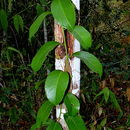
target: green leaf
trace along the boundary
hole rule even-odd
[[[30,28],[29,31],[29,40],[30,42],[32,37],[33,37],[40,27],[44,19],[47,15],[51,14],[51,12],[45,12],[43,13],[39,16],[37,18],[33,23]]]
[[[110,100],[113,105],[115,108],[116,109],[121,112],[122,112],[121,108],[116,98],[115,94],[111,91],[110,92]]]
[[[45,80],[41,80],[35,83],[35,89],[37,90],[39,87]]]
[[[52,103],[56,105],[60,103],[61,102],[63,98],[68,85],[69,80],[69,76],[67,72],[65,72],[58,70],[54,70],[56,71],[51,72],[48,76],[45,83],[45,90],[48,100]]]
[[[50,123],[46,130],[62,130],[62,129],[61,125],[57,122],[54,122],[54,121]]]
[[[102,130],[102,127],[99,125],[96,126],[98,127],[94,129],[98,130]]]
[[[107,122],[107,118],[105,118],[101,121],[100,126],[104,127],[105,126]]]
[[[39,49],[39,50],[34,57],[31,64],[32,69],[36,72],[36,71],[41,70],[39,69],[43,66],[42,65],[44,62],[49,52],[53,50],[59,43],[57,42],[51,41],[46,43]]]
[[[59,24],[65,28],[65,29],[72,30],[74,28],[76,19],[75,11],[74,6],[71,1],[72,0],[53,0],[51,6],[51,11],[53,15],[53,16]]]
[[[0,22],[2,27],[4,31],[7,31],[8,25],[7,15],[5,11],[2,9],[0,11]]]
[[[92,123],[89,125],[90,129],[91,130],[96,130],[96,125],[95,127],[94,123]]]
[[[37,125],[35,124],[33,124],[30,129],[31,130],[36,130],[37,129]]]
[[[14,107],[10,109],[9,112],[9,117],[12,124],[15,124],[19,118],[17,111],[18,110]]]
[[[36,120],[36,125],[35,123],[32,127],[31,126],[32,130],[38,128],[40,128],[42,124],[45,124],[49,116],[51,111],[54,106],[53,104],[48,101],[45,101],[44,104],[41,104],[43,105],[39,108]]]
[[[64,102],[67,108],[68,112],[69,115],[74,116],[79,112],[80,106],[79,100],[78,100],[76,96],[70,93],[68,93],[65,97]]]
[[[14,26],[17,32],[19,32],[19,28],[21,28],[22,32],[23,30],[24,25],[22,17],[19,15],[15,15],[13,18],[13,20]]]
[[[37,117],[36,120],[36,124],[39,124],[44,123],[42,124],[46,123],[46,119],[47,120],[54,105],[48,101],[45,101],[43,105],[42,103],[42,105],[38,111]]]
[[[107,102],[109,98],[109,92],[110,92],[108,88],[106,86],[103,90],[105,101]]]
[[[42,14],[44,11],[44,7],[43,7],[38,3],[37,2],[36,11],[37,9],[37,14],[38,16]]]
[[[23,60],[23,56],[21,52],[18,50],[12,47],[8,47],[7,49],[15,52],[19,54],[22,60]]]
[[[70,130],[86,130],[85,123],[84,122],[80,116],[68,116],[68,114],[65,114],[64,117],[69,129]]]
[[[40,4],[43,5],[47,5],[47,1],[45,0],[40,0]]]
[[[92,36],[91,35],[84,27],[80,26],[75,26],[75,27],[71,32],[74,36],[80,43],[81,45],[84,49],[89,49],[87,48],[91,47],[92,41]]]
[[[75,56],[81,59],[88,67],[90,69],[94,72],[98,73],[101,77],[102,75],[102,65],[98,59],[93,55],[88,52],[80,51],[73,54],[73,56]]]
[[[8,0],[8,9],[10,13],[12,10],[12,4],[13,0]]]
[[[15,52],[19,54],[20,55],[22,55],[20,51],[12,47],[8,47],[7,49]]]
[[[94,98],[94,100],[96,100],[98,96],[99,96],[103,94],[103,90],[99,92]]]
[[[114,130],[112,129],[108,127],[107,126],[107,130]]]
[[[128,115],[127,116],[127,120],[126,125],[129,126],[130,126],[130,114]]]
[[[104,96],[105,101],[107,102],[109,98],[109,94],[110,90],[106,87],[95,96],[94,100],[99,96],[103,94]]]

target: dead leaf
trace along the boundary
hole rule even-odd
[[[112,88],[114,88],[115,84],[115,79],[114,78],[110,78],[110,83]]]
[[[130,100],[130,88],[127,88],[126,93],[128,100],[129,102]]]
[[[102,89],[106,87],[106,80],[103,80],[100,84],[100,88]]]

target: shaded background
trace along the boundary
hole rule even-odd
[[[128,0],[81,0],[81,12],[80,17],[81,19],[80,24],[84,26],[89,31],[90,31],[93,37],[93,44],[89,51],[98,57],[103,64],[104,72],[101,80],[98,75],[92,72],[83,64],[81,64],[81,92],[80,96],[81,108],[80,112],[88,128],[92,130],[98,130],[100,125],[104,125],[108,129],[116,129],[121,130],[130,129],[130,71],[128,71],[130,64],[130,1]],[[8,23],[7,30],[2,28],[2,25],[0,21],[0,44],[1,48],[0,79],[1,80],[0,87],[0,130],[28,130],[35,121],[36,113],[41,104],[43,103],[46,98],[44,92],[44,82],[47,76],[48,71],[54,70],[54,52],[50,53],[42,68],[38,73],[34,73],[30,67],[31,60],[41,45],[43,45],[46,39],[50,40],[54,40],[53,33],[53,19],[51,16],[47,17],[37,34],[30,44],[28,38],[29,28],[38,15],[39,15],[44,11],[50,10],[50,5],[51,1],[47,0],[23,0],[19,1],[13,0],[0,0],[0,8],[6,10]],[[118,103],[124,114],[121,117],[119,110],[109,101],[106,103],[103,96],[99,96],[96,100],[93,100],[96,95],[105,87],[107,87],[114,92]],[[23,20],[23,24],[19,30],[19,31],[16,30],[13,19],[16,14],[20,15]],[[45,32],[45,28],[47,28],[47,38]],[[106,117],[108,121],[103,121]]]

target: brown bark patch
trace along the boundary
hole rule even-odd
[[[60,45],[55,49],[55,53],[56,59],[63,59],[65,56],[65,47],[61,45]]]
[[[60,42],[58,43],[63,43],[64,40],[62,27],[58,24],[56,23],[55,22],[54,29],[55,41]]]
[[[74,39],[73,35],[68,32],[67,33],[67,44],[68,52],[69,56],[72,56],[73,52]]]
[[[54,30],[55,37],[55,41],[56,41],[63,44],[64,40],[63,32],[62,28],[59,24],[55,23]],[[55,53],[56,59],[63,59],[65,55],[65,49],[63,45],[59,45],[55,50]]]

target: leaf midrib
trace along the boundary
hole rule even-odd
[[[57,91],[58,93],[57,88],[58,90],[60,76],[62,75],[62,72],[60,72],[58,77],[57,80],[56,85],[57,85],[55,94],[56,98],[56,101],[54,102],[57,102]]]
[[[63,13],[65,17],[66,21],[69,25],[72,30],[72,27],[70,23],[69,22],[69,21],[66,16],[64,9],[62,8],[62,4],[61,4],[60,0],[58,0],[58,1],[61,6],[60,6],[62,11],[64,12]]]
[[[45,113],[43,113],[44,117],[47,117],[50,110],[50,109],[52,105],[49,103],[49,101],[48,102],[46,102],[47,107],[45,107],[45,112],[47,112],[47,114],[46,114],[47,116],[45,116]],[[44,123],[46,121],[45,118],[43,119],[43,116],[39,116],[39,117],[42,117],[42,118],[39,118],[40,119],[40,122],[43,122]],[[43,104],[44,105],[44,104]],[[44,106],[43,107],[44,107]],[[42,108],[43,109],[43,108]]]
[[[75,29],[72,31],[78,35],[79,38],[84,43],[84,40],[82,40],[82,38],[80,38],[80,33],[77,32]],[[78,40],[78,39],[77,39]],[[82,44],[82,43],[81,44]],[[83,46],[83,45],[82,46]]]
[[[90,62],[89,61],[87,57],[91,56],[89,55],[94,56],[92,55],[91,54],[87,52],[84,52],[80,51],[84,54],[83,55],[88,55],[84,58],[83,59],[81,55],[81,58],[80,56],[78,57],[86,63],[84,64],[87,64],[88,66],[88,64],[94,68],[94,72],[95,70],[95,65]],[[96,72],[101,73],[100,70],[99,71],[96,67]],[[98,67],[100,67],[100,62],[97,64],[99,64]],[[85,56],[83,56],[83,57],[84,57]]]
[[[74,118],[70,118],[70,121],[71,119],[74,125],[75,127],[76,125],[76,124],[74,120],[72,119]],[[79,130],[77,126],[76,128],[78,130]]]
[[[49,52],[59,44],[53,43],[54,44],[56,45],[48,45],[48,46],[46,45],[42,45],[41,49],[40,47],[41,51],[44,50],[45,47],[46,49],[47,50],[43,51],[42,55],[39,56],[36,64],[33,60],[33,66],[34,64],[35,68],[38,68],[38,71],[41,65],[42,65],[46,58]],[[40,63],[41,59],[43,59],[42,62],[41,61]],[[50,43],[46,43],[44,44],[48,44]],[[52,44],[51,42],[50,44]],[[42,47],[43,47],[43,48],[42,49]],[[34,58],[34,60],[35,60],[35,59]],[[39,67],[37,67],[37,66],[38,66]]]

